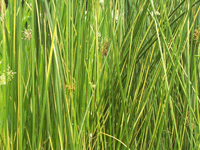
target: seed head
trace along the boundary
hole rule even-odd
[[[107,38],[106,38],[102,46],[102,55],[106,56],[108,52],[109,48],[109,42]]]
[[[32,30],[31,29],[27,29],[23,32],[24,34],[25,39],[24,37],[24,39],[28,41],[32,38]]]
[[[196,28],[198,29],[195,29],[193,34],[195,43],[197,43],[199,40],[200,32],[200,28]]]

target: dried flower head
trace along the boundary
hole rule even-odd
[[[102,48],[102,55],[106,56],[108,52],[109,48],[109,43],[108,38],[106,38],[103,43]]]
[[[31,29],[27,29],[23,32],[24,34],[24,39],[29,41],[32,37],[32,30]]]
[[[71,86],[70,84],[65,86],[69,92],[71,89],[74,93],[76,85],[75,84],[75,79],[73,79],[73,82]]]
[[[198,29],[195,29],[193,34],[195,43],[197,43],[199,40],[200,32],[200,28],[196,28]]]
[[[71,84],[73,85],[66,85],[66,87],[68,91],[72,90],[74,93],[75,89],[75,83]]]
[[[12,69],[11,71],[9,66],[7,66],[7,67],[7,71],[3,71],[2,75],[0,77],[0,85],[5,85],[7,81],[8,82],[11,81],[13,78],[15,73],[16,75],[16,72],[13,72]]]

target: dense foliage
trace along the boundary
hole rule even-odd
[[[24,0],[23,5],[20,0],[9,1],[6,9],[3,0],[1,0],[0,45],[0,149],[68,149],[72,150],[91,149],[181,149],[198,149],[200,145],[200,111],[199,107],[200,77],[200,12],[200,0],[120,0],[82,0]]]

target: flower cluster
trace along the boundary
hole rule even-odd
[[[32,36],[32,30],[31,29],[27,29],[23,32],[24,34],[24,39],[28,41],[31,40]]]
[[[71,89],[74,93],[76,86],[75,79],[73,77],[73,83],[68,85],[65,85],[65,86],[69,92]]]
[[[7,67],[7,71],[3,71],[2,75],[0,77],[0,85],[5,85],[7,81],[8,82],[11,81],[13,78],[15,73],[16,75],[16,72],[13,72],[12,69],[11,71],[9,66],[7,66]]]
[[[107,55],[109,48],[109,42],[108,38],[106,38],[103,43],[102,48],[102,57],[103,55],[106,56]]]
[[[195,29],[193,35],[194,35],[194,39],[195,43],[198,43],[200,35],[200,28],[196,28],[198,29]]]

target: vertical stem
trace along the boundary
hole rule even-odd
[[[31,63],[31,67],[32,83],[32,94],[33,92],[32,97],[32,118],[33,116],[32,121],[32,149],[34,150],[35,148],[35,131],[36,133],[35,128],[35,116],[36,118],[35,110],[36,112],[35,107],[35,103],[36,105],[35,100],[35,70],[34,72],[35,68],[35,31],[36,33],[35,28],[35,0],[32,0],[32,35],[33,37],[31,43],[32,41],[32,46],[31,55],[32,59],[31,57],[32,62]]]

